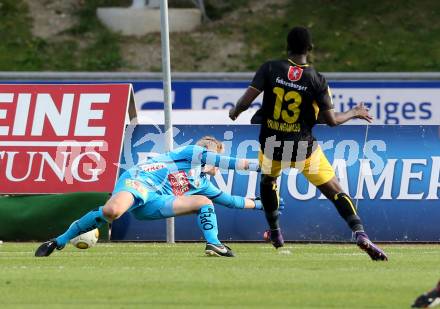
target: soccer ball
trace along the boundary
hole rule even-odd
[[[87,249],[92,247],[95,246],[98,240],[99,236],[99,229],[95,229],[80,235],[70,240],[70,243],[76,247],[80,249]]]

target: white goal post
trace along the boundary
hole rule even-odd
[[[169,37],[168,8],[168,0],[161,0],[160,4],[161,18],[161,32],[162,54],[163,87],[164,89],[164,113],[165,135],[166,139],[165,144],[165,151],[169,151],[173,149],[173,131],[171,113],[172,109],[171,92],[171,77],[170,60]],[[166,225],[167,243],[175,243],[175,237],[174,218],[167,218]]]

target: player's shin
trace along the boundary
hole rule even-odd
[[[107,218],[104,215],[102,210],[103,206],[99,208],[91,211],[79,219],[73,222],[70,226],[66,232],[56,238],[57,246],[59,247],[63,247],[73,238],[79,235],[99,227],[105,222],[108,222]]]
[[[347,223],[351,229],[354,233],[359,232],[364,232],[363,224],[360,218],[357,214],[356,210],[352,201],[350,197],[346,194],[342,192],[335,195],[332,200],[337,210],[340,215]]]
[[[271,230],[279,229],[279,200],[277,190],[277,186],[275,181],[269,181],[262,176],[262,179],[260,183],[260,190],[261,200],[265,213],[266,218],[268,223]]]
[[[216,244],[221,244],[217,237],[218,237],[218,231],[216,214],[212,205],[205,205],[200,208],[197,214],[197,222],[199,227],[203,234],[205,239],[206,239],[207,243]]]
[[[364,251],[370,256],[372,260],[379,261],[377,260],[387,261],[388,257],[384,251],[371,242],[367,234],[365,232],[361,220],[357,214],[353,203],[348,195],[344,193],[339,193],[334,196],[332,200],[337,209],[339,213],[344,219],[353,231],[355,235],[357,246]]]

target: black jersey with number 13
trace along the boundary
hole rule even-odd
[[[260,145],[264,153],[267,138],[275,136],[277,141],[294,141],[293,154],[290,161],[295,161],[299,143],[308,145],[304,154],[307,158],[315,148],[315,139],[312,134],[312,128],[316,124],[319,111],[325,111],[333,108],[333,106],[326,79],[312,67],[308,65],[298,65],[289,59],[270,61],[263,64],[256,73],[250,86],[264,92],[262,107],[259,113],[261,118]],[[280,147],[275,149],[272,160],[280,160],[286,158],[286,154],[282,155],[283,142]]]

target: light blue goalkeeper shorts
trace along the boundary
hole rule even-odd
[[[130,192],[134,197],[134,202],[128,211],[132,213],[138,220],[152,220],[168,218],[176,216],[173,210],[173,203],[176,197],[173,195],[165,195],[155,191],[150,190],[147,185],[143,182],[141,178],[135,178],[128,172],[124,172],[118,180],[113,191],[112,195],[122,191]]]

